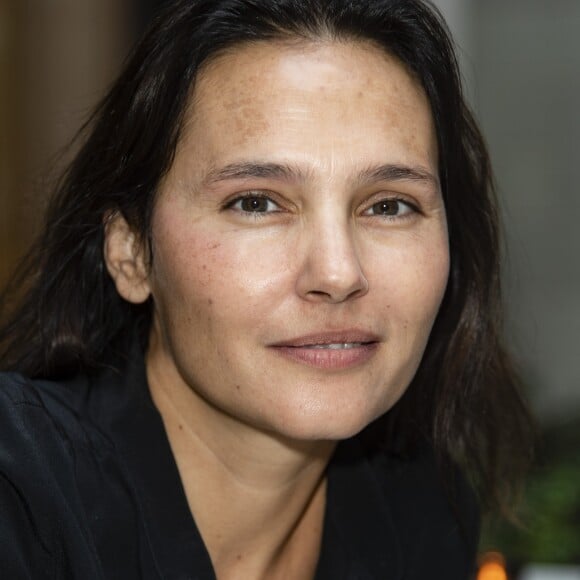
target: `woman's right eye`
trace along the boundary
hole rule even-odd
[[[268,197],[261,195],[250,194],[239,197],[233,200],[227,204],[226,208],[245,213],[254,214],[259,214],[276,212],[280,209],[278,205]]]

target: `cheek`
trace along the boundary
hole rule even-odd
[[[410,239],[405,243],[384,253],[384,257],[376,261],[373,267],[373,275],[382,295],[382,303],[387,305],[387,319],[397,320],[400,328],[421,333],[429,331],[439,309],[446,288],[449,271],[449,255],[446,235],[442,235],[430,239],[428,244],[425,239]]]
[[[438,310],[446,288],[449,272],[449,259],[448,248],[446,242],[438,246],[429,247],[418,255],[410,270],[409,279],[409,295],[411,300],[418,305],[424,304],[426,313],[434,318]]]
[[[291,253],[283,242],[272,243],[255,234],[242,237],[233,233],[205,227],[198,223],[199,227],[179,229],[176,222],[172,222],[170,231],[159,228],[156,240],[152,278],[152,293],[158,309],[170,317],[187,317],[206,324],[235,323],[236,319],[255,319],[257,310],[272,308],[274,302],[283,299],[283,289],[288,287],[288,257]]]

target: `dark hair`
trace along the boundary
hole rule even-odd
[[[84,128],[85,142],[58,186],[47,213],[44,231],[13,284],[24,294],[20,303],[0,330],[0,354],[5,369],[14,369],[34,377],[58,377],[113,364],[117,353],[124,350],[129,330],[137,326],[145,343],[151,318],[152,303],[136,306],[121,300],[103,264],[104,221],[109,214],[119,211],[146,242],[158,184],[171,165],[196,77],[202,66],[234,46],[251,42],[331,39],[368,41],[399,58],[421,83],[430,101],[439,147],[439,171],[448,219],[451,260],[451,271],[446,293],[419,370],[401,401],[365,433],[368,439],[386,439],[387,446],[427,438],[443,458],[461,462],[482,492],[483,497],[507,506],[506,492],[529,457],[529,419],[518,392],[517,379],[500,341],[501,322],[499,266],[498,218],[488,155],[477,126],[463,99],[453,47],[443,21],[436,9],[418,0],[174,0],[158,16],[130,60],[124,72]]]

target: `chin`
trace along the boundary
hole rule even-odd
[[[346,412],[341,412],[335,409],[319,409],[314,412],[307,412],[303,409],[297,413],[285,414],[284,420],[272,428],[281,435],[290,439],[301,441],[315,441],[319,440],[332,441],[339,441],[348,439],[355,436],[363,430],[371,423],[384,414],[388,409],[373,413],[368,411],[357,413],[351,408]]]

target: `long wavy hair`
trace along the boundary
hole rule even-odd
[[[79,134],[83,144],[53,193],[42,233],[4,295],[4,321],[0,329],[0,361],[4,370],[16,370],[31,377],[57,378],[110,366],[126,348],[128,332],[136,326],[145,345],[154,304],[132,305],[120,298],[105,268],[103,256],[104,223],[106,216],[119,211],[147,244],[158,185],[171,166],[188,104],[200,69],[215,57],[240,44],[283,40],[344,40],[369,42],[398,58],[420,82],[430,103],[438,140],[440,177],[449,227],[451,270],[446,293],[417,374],[399,404],[361,435],[365,440],[399,449],[421,439],[430,441],[442,460],[459,461],[490,504],[508,506],[510,487],[530,459],[530,421],[519,393],[518,378],[501,343],[500,246],[498,238],[498,216],[488,153],[483,140],[464,99],[453,46],[441,15],[428,2],[417,0],[174,0],[159,14],[129,60],[125,70]],[[6,308],[11,296],[20,295],[18,305]]]

